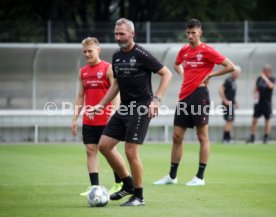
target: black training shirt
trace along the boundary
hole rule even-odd
[[[136,104],[149,104],[153,97],[151,79],[152,72],[155,73],[159,71],[163,66],[163,65],[146,50],[142,47],[136,44],[130,52],[124,52],[120,49],[116,51],[113,55],[112,62],[112,67],[114,76],[117,80],[119,87],[121,99],[121,103],[125,105],[129,105],[131,101],[135,101]]]
[[[267,103],[271,103],[272,101],[272,99],[273,89],[271,89],[267,86],[266,82],[261,78],[263,77],[258,77],[256,82],[256,86],[259,93],[259,102]],[[275,81],[274,77],[268,77],[268,78],[271,82],[275,83]]]
[[[224,92],[226,99],[235,103],[236,89],[237,89],[235,80],[230,76],[231,77],[228,77],[225,81],[223,85],[224,87]]]

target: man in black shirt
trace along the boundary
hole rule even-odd
[[[145,204],[143,196],[143,182],[142,178],[143,172],[143,168],[139,153],[139,144],[143,144],[147,131],[150,120],[158,114],[158,107],[171,79],[172,75],[169,69],[158,61],[146,50],[134,42],[134,26],[132,21],[122,18],[117,21],[114,29],[115,38],[120,48],[113,54],[112,63],[112,67],[114,75],[114,83],[110,88],[104,98],[91,111],[93,118],[93,113],[101,112],[102,108],[115,97],[118,92],[120,92],[121,100],[120,108],[116,112],[111,118],[102,135],[99,144],[99,149],[113,169],[119,175],[123,182],[123,186],[121,190],[110,195],[110,200],[118,200],[127,195],[132,195],[127,202],[120,205],[123,206],[141,206]],[[122,157],[115,147],[119,141],[125,141],[125,153],[130,167],[131,177],[129,173]],[[159,74],[161,78],[159,86],[154,95],[152,91],[151,78],[152,72]]]
[[[251,134],[250,138],[245,142],[250,143],[254,143],[255,141],[255,136],[257,128],[257,124],[258,118],[264,115],[265,119],[265,126],[264,131],[263,142],[265,145],[268,141],[270,132],[271,132],[271,126],[272,104],[272,97],[275,80],[275,79],[272,75],[272,69],[270,65],[266,64],[263,68],[261,74],[257,79],[255,88],[254,92],[255,98],[259,99],[258,100],[256,104],[254,106],[254,111],[251,129]]]
[[[234,71],[230,74],[232,75],[228,77],[223,84],[219,89],[219,96],[220,94],[222,100],[222,104],[224,108],[224,119],[226,122],[224,128],[223,134],[222,143],[230,143],[231,141],[231,132],[233,127],[234,115],[234,109],[238,107],[238,104],[235,98],[236,98],[236,91],[237,89],[236,80],[240,75],[241,71],[240,67],[236,65]]]

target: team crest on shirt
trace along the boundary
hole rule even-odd
[[[98,71],[97,74],[97,78],[100,79],[103,77],[103,72],[102,71]]]
[[[133,56],[130,60],[130,66],[134,67],[133,66],[136,64],[136,60]]]
[[[201,61],[203,56],[201,53],[198,53],[196,56],[198,61]]]

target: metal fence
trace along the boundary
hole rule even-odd
[[[114,26],[114,22],[100,22],[83,25],[77,25],[76,23],[68,22],[62,22],[50,21],[42,23],[33,22],[32,26],[27,25],[20,28],[16,28],[16,24],[12,25],[7,21],[0,21],[0,42],[4,42],[49,43],[70,43],[80,42],[84,37],[91,36],[98,37],[101,43],[114,43],[114,38],[113,34]],[[214,43],[231,42],[242,42],[246,43],[251,42],[276,42],[276,22],[253,22],[246,21],[242,22],[204,22],[203,35],[203,40]],[[174,43],[186,41],[185,31],[184,33],[185,22],[135,22],[136,34],[136,41],[140,43],[163,43],[167,42]]]

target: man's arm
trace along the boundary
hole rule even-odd
[[[261,76],[262,78],[265,82],[269,89],[273,89],[274,87],[274,83],[272,82],[271,81],[262,71]]]
[[[113,83],[110,87],[106,94],[103,98],[99,103],[98,105],[102,106],[103,107],[107,105],[108,103],[109,102],[113,100],[119,92],[119,87],[117,81],[116,77],[115,79],[114,77],[114,81]]]
[[[174,67],[175,71],[181,76],[181,79],[183,77],[184,69],[183,70],[183,65],[181,64],[176,64],[175,62]]]
[[[116,77],[115,79],[114,77],[113,85],[112,83],[106,94],[98,104],[92,107],[91,108],[89,111],[87,111],[89,114],[89,116],[92,120],[93,118],[95,113],[100,113],[107,104],[114,99],[119,92],[119,88]]]
[[[121,95],[117,94],[112,101],[112,113],[113,115],[118,108],[119,108],[120,100],[120,96]],[[113,75],[112,66],[110,65],[107,71],[107,79],[109,80],[111,87],[114,83],[114,79]]]
[[[172,78],[172,74],[170,70],[165,66],[161,68],[158,72],[158,73],[161,77],[160,83],[155,95],[161,97],[163,97],[165,93],[165,92],[167,89]]]
[[[227,58],[220,64],[224,67],[222,67],[218,70],[211,73],[204,78],[202,82],[203,83],[206,85],[207,85],[210,78],[212,77],[224,75],[224,74],[229,73],[233,71],[234,71],[234,64]]]
[[[256,84],[253,91],[253,96],[254,100],[257,100],[259,96],[259,92]]]
[[[78,82],[78,88],[75,100],[75,104],[73,118],[72,122],[71,131],[74,137],[77,133],[77,120],[82,109],[84,102],[84,87],[81,78],[81,71],[79,71]]]
[[[159,87],[158,87],[153,99],[151,103],[149,113],[149,117],[153,117],[157,116],[158,112],[158,108],[161,102],[163,95],[164,97],[165,92],[167,89],[172,78],[172,74],[170,70],[165,66],[163,66],[158,72],[158,73],[161,77]]]
[[[229,100],[226,98],[225,93],[224,94],[225,89],[224,85],[221,85],[219,89],[219,94],[221,98],[225,105],[228,105],[229,104]]]

